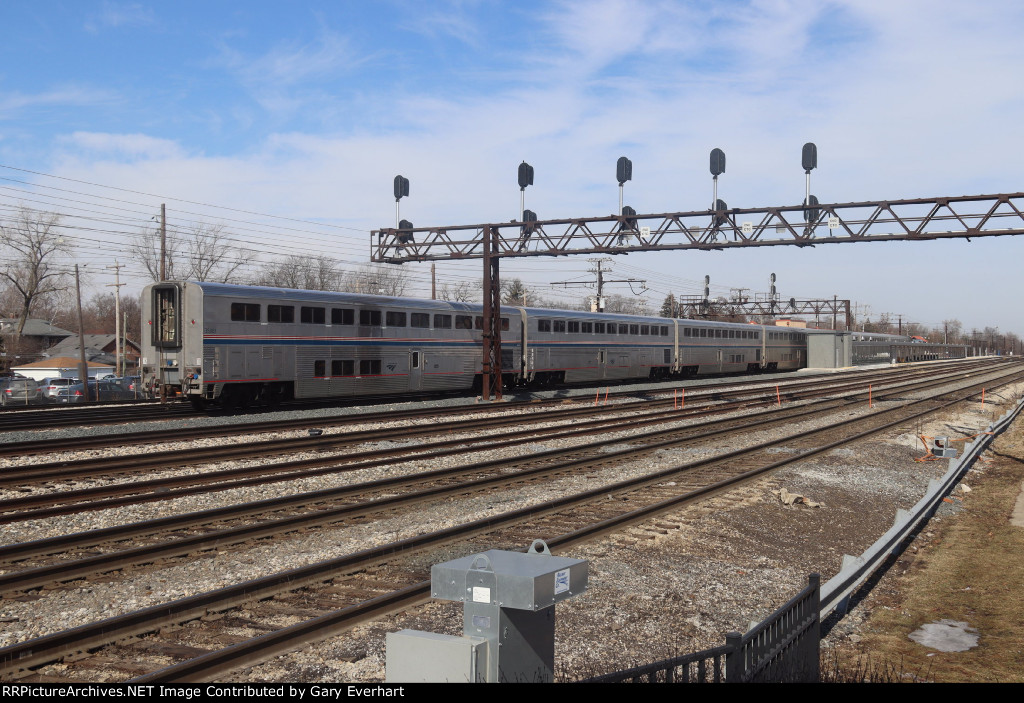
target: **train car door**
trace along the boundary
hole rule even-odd
[[[599,349],[597,352],[597,362],[598,366],[597,373],[597,377],[602,379],[606,378],[606,369],[608,356],[607,349]]]
[[[422,369],[424,361],[422,350],[409,350],[409,380],[408,390],[412,391],[417,391],[422,389]]]
[[[718,370],[721,373],[724,369],[724,363],[723,359],[724,359],[723,349],[720,348],[716,350],[716,354]]]

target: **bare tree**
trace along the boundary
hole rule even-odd
[[[165,270],[168,280],[191,280],[227,283],[237,279],[238,270],[252,259],[230,244],[223,225],[197,222],[183,230],[168,228],[165,241]],[[148,228],[133,239],[128,250],[130,256],[145,267],[153,281],[160,281],[160,240],[161,236],[159,228]]]
[[[341,283],[343,275],[338,266],[338,262],[325,255],[310,257],[295,255],[276,262],[264,264],[252,280],[253,285],[298,289],[328,291],[337,290]]]
[[[14,337],[20,340],[27,319],[34,305],[47,296],[66,289],[70,281],[68,269],[59,266],[58,259],[71,254],[73,247],[60,235],[60,214],[38,211],[22,206],[14,220],[0,225],[0,249],[4,263],[0,273],[0,279],[9,284],[18,303],[18,323]]]
[[[475,302],[479,300],[482,286],[466,281],[458,283],[451,283],[447,282],[443,283],[438,294],[439,298],[446,301],[459,302]]]
[[[128,247],[128,253],[131,258],[145,267],[152,281],[160,281],[161,263],[160,259],[161,243],[161,235],[159,227],[145,229],[134,237]],[[165,272],[169,280],[179,280],[179,263],[184,252],[177,234],[170,230],[166,233],[165,248]]]
[[[340,285],[339,289],[347,292],[398,297],[404,295],[409,286],[409,281],[407,273],[396,266],[378,266],[366,265],[346,275]]]
[[[224,235],[224,225],[211,225],[204,223],[195,223],[187,232],[185,236],[188,252],[189,278],[199,281],[210,281],[229,284],[235,277],[237,272],[247,261],[240,250],[228,244],[228,238]]]
[[[646,299],[615,294],[606,296],[605,312],[635,315],[649,315],[650,311]]]

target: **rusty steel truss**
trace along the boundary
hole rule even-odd
[[[668,213],[628,215],[402,229],[388,228],[371,231],[371,261],[389,263],[437,260],[485,259],[483,397],[488,400],[490,388],[501,399],[499,259],[510,257],[555,256],[574,254],[620,254],[651,251],[692,250],[725,250],[730,248],[792,245],[803,246],[850,242],[889,241],[916,241],[1024,234],[1024,192],[1004,194],[925,198],[886,201],[819,204],[810,209],[803,205],[757,208],[739,208]]]
[[[700,296],[678,296],[677,301],[678,318],[691,319],[724,319],[736,316],[758,317],[763,320],[783,316],[796,316],[833,317],[833,327],[837,326],[835,321],[842,315],[846,329],[851,329],[852,325],[851,303],[850,299],[809,299],[805,300],[787,299],[741,300],[725,300],[707,299]]]
[[[928,198],[891,201],[821,204],[807,214],[803,205],[777,207],[697,211],[626,216],[613,216],[420,228],[405,230],[386,228],[371,232],[371,260],[378,262],[400,263],[410,261],[445,260],[484,258],[484,232],[496,230],[491,255],[501,257],[551,256],[570,254],[599,254],[678,250],[721,250],[740,247],[789,245],[808,246],[829,243],[876,241],[908,241],[1024,234],[1024,193]]]

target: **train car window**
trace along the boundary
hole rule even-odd
[[[565,333],[566,329],[566,322],[563,320],[554,320],[553,323],[553,332],[558,333]]]
[[[683,337],[687,337],[691,336],[691,332],[690,328],[684,328],[683,333]]]
[[[382,316],[381,311],[377,310],[370,310],[362,309],[360,312],[359,324],[363,326],[381,326]]]
[[[349,309],[331,308],[331,321],[332,325],[354,325],[354,309]]]
[[[709,331],[705,328],[700,328],[699,331],[699,336],[703,338],[703,337],[707,337],[707,332]]]
[[[723,330],[717,329],[715,331],[715,337],[718,338],[722,338],[723,336]]]
[[[381,375],[381,360],[360,360],[360,375]]]
[[[585,334],[592,334],[594,331],[594,323],[588,322],[581,322],[581,332]]]
[[[570,333],[580,333],[580,323],[577,321],[568,321],[567,326],[567,331]]]
[[[159,348],[175,348],[179,347],[180,329],[180,317],[178,313],[180,292],[175,284],[166,284],[152,288],[153,298],[154,316],[152,334],[153,345]]]
[[[411,356],[410,365],[412,369],[416,369],[420,367],[420,362],[419,357],[420,351],[412,351]]]
[[[613,335],[617,334],[618,328],[615,323],[607,323],[607,333]]]
[[[261,319],[261,306],[258,304],[242,303],[231,303],[230,309],[231,321],[259,322]]]
[[[630,332],[630,327],[632,326],[625,324],[621,324],[618,326],[619,330],[619,334],[629,334]]]
[[[650,326],[648,325],[641,325],[640,328],[640,334],[646,336],[650,335]]]
[[[760,338],[760,333],[758,332],[754,332],[754,338],[755,340],[759,340]]]
[[[354,376],[354,360],[332,360],[332,376]]]
[[[663,363],[671,363],[671,349],[663,349]]]
[[[734,330],[729,330],[728,333],[729,338],[735,338],[736,336],[736,331]]]
[[[538,332],[551,332],[551,321],[544,319],[538,319]]]
[[[473,322],[471,316],[465,315],[455,315],[455,329],[473,329]]]
[[[629,334],[634,335],[634,336],[639,334],[639,325],[635,324],[630,324],[629,327]]]
[[[314,377],[321,378],[326,376],[326,360],[314,360]]]
[[[402,312],[396,312],[388,311],[386,314],[386,325],[390,327],[405,327],[407,319],[406,313]]]
[[[430,318],[429,314],[423,313],[411,313],[410,326],[414,328],[430,328]]]
[[[606,324],[602,322],[597,322],[599,323],[595,323],[595,330],[594,330],[596,334],[606,334]]]
[[[302,306],[300,309],[300,319],[301,323],[312,324],[325,324],[326,318],[326,309],[321,307],[310,307]]]
[[[666,326],[661,326],[660,328],[660,332],[661,336],[669,336],[669,328]]]
[[[439,329],[452,329],[452,319],[451,315],[435,314],[434,317],[434,328]]]
[[[268,322],[287,323],[294,323],[294,306],[267,305],[268,317]]]
[[[501,318],[501,326],[503,331],[508,331],[510,328],[510,323],[509,318]]]

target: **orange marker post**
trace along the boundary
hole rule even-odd
[[[982,409],[984,409],[985,401],[985,388],[983,388],[982,391],[981,405]]]
[[[599,388],[595,393],[595,397],[594,406],[598,405],[599,401],[600,394],[599,393]]]
[[[872,400],[872,387],[870,383],[869,385],[869,409],[873,407]]]
[[[608,393],[609,389],[610,388],[606,387],[606,392],[604,400],[604,404],[607,404],[608,398]]]
[[[678,390],[674,389],[673,397],[674,401],[674,410],[679,408],[678,407],[677,391]]]
[[[683,409],[685,406],[685,388],[684,388],[682,389],[681,390],[681,398],[680,409]]]
[[[780,408],[781,406],[781,399],[779,390],[779,386],[777,384],[776,388],[777,394],[777,403]]]

